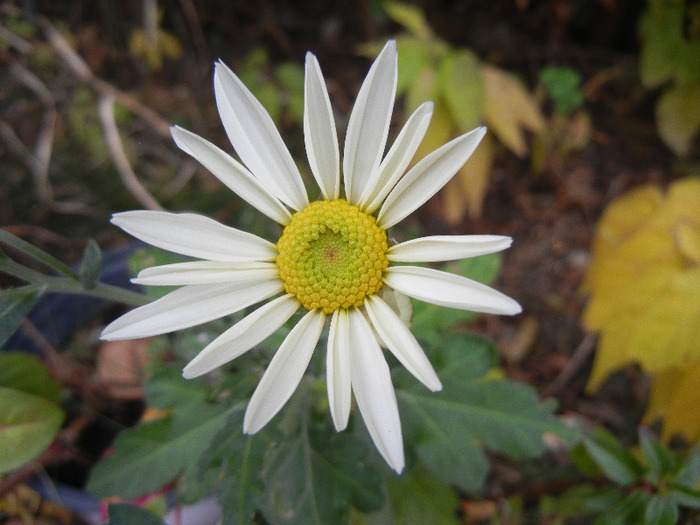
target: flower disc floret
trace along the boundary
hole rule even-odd
[[[389,263],[386,254],[388,247],[386,232],[378,226],[374,217],[363,212],[343,199],[313,202],[305,209],[294,214],[289,224],[285,228],[277,244],[279,254],[276,260],[286,291],[294,295],[307,310],[322,309],[327,315],[338,309],[363,305],[365,297],[378,291],[382,285],[382,275]]]

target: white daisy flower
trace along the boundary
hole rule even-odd
[[[305,372],[326,323],[329,327],[326,362],[327,388],[334,427],[341,432],[348,424],[352,392],[374,443],[391,468],[400,473],[405,465],[401,427],[390,371],[380,346],[384,346],[420,381],[433,392],[441,389],[441,382],[413,334],[383,297],[388,290],[438,305],[481,312],[512,315],[522,311],[518,303],[494,289],[464,277],[429,268],[399,264],[448,261],[502,251],[511,245],[510,237],[485,235],[429,236],[389,246],[386,231],[413,212],[439,190],[469,158],[485,133],[485,128],[476,129],[440,147],[404,173],[428,127],[433,107],[428,101],[412,114],[384,156],[397,81],[397,53],[395,41],[388,42],[373,64],[361,88],[349,120],[342,162],[342,187],[338,138],[326,86],[315,55],[307,53],[305,75],[304,137],[310,167],[324,199],[310,203],[301,177],[269,114],[232,71],[219,61],[214,76],[217,107],[229,138],[243,165],[208,141],[175,125],[171,131],[176,143],[246,201],[285,228],[276,244],[196,214],[153,211],[132,211],[114,214],[111,222],[150,245],[201,260],[147,268],[133,281],[143,285],[181,285],[178,289],[149,304],[130,311],[106,327],[101,338],[108,340],[143,338],[198,325],[267,301],[206,346],[182,371],[185,378],[198,377],[238,357],[268,338],[299,310],[305,312],[275,354],[247,406],[243,430],[250,435],[264,427],[290,398]]]

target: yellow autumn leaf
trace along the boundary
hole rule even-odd
[[[652,383],[650,401],[643,419],[644,424],[652,424],[663,418],[662,439],[667,441],[675,435],[680,435],[691,441],[697,441],[700,437],[700,412],[698,408],[700,404],[700,390],[697,386],[700,382],[700,360],[688,366],[671,368],[654,376]]]
[[[514,153],[520,157],[525,157],[527,148],[522,128],[535,132],[539,132],[544,128],[545,122],[537,104],[532,96],[514,76],[498,68],[488,65],[482,65],[481,70],[484,92],[483,117],[492,132]]]
[[[446,186],[442,194],[445,219],[449,224],[455,224],[461,221],[467,214],[472,218],[480,217],[487,188],[493,156],[493,149],[492,138],[490,134],[486,134],[477,148],[467,162]]]
[[[656,187],[647,186],[632,192],[612,204],[601,219],[593,245],[592,260],[583,288],[591,297],[582,318],[587,327],[600,333],[600,341],[588,387],[589,391],[595,390],[609,373],[629,363],[636,363],[653,373],[700,359],[700,347],[696,343],[700,338],[700,200],[700,178],[691,177],[674,182],[664,196]]]

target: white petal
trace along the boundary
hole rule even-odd
[[[381,337],[388,348],[407,370],[432,391],[438,391],[442,389],[441,383],[431,364],[414,336],[392,309],[376,295],[368,296],[365,306],[374,327]]]
[[[328,200],[338,199],[340,188],[339,163],[339,152],[337,132],[328,92],[316,57],[310,51],[306,56],[304,96],[304,136],[307,155],[311,169],[324,197]]]
[[[513,240],[508,236],[487,235],[456,235],[452,236],[430,236],[407,241],[390,247],[386,254],[389,261],[396,262],[430,262],[455,260],[499,252],[511,246]]]
[[[433,102],[425,102],[413,113],[404,126],[376,172],[376,178],[367,184],[359,206],[368,213],[373,213],[379,206],[403,174],[414,155],[422,140],[429,125],[432,116]]]
[[[252,234],[229,227],[205,216],[189,213],[174,213],[145,210],[139,210],[113,214],[111,222],[133,236],[156,247],[184,255],[219,261],[272,260],[278,255],[275,245]]]
[[[403,469],[404,465],[403,443],[398,408],[389,368],[368,322],[356,308],[349,311],[349,326],[351,338],[350,349],[352,388],[365,424],[378,450],[390,466],[399,474]]]
[[[522,309],[516,301],[488,286],[464,277],[437,270],[410,266],[394,266],[388,268],[384,274],[384,282],[388,285],[411,297],[427,302],[452,308],[487,313],[512,315],[520,313]]]
[[[281,327],[299,308],[300,304],[293,295],[284,295],[269,302],[248,315],[219,336],[201,351],[183,370],[183,377],[189,379],[200,376],[238,357],[263,341]]]
[[[133,279],[132,282],[139,285],[162,286],[223,283],[246,280],[250,281],[271,279],[279,276],[279,271],[275,263],[253,262],[242,262],[192,261],[165,265],[147,268],[139,272],[138,277]]]
[[[390,40],[374,62],[359,92],[348,122],[343,161],[343,171],[347,201],[354,205],[359,202],[372,173],[378,168],[386,144],[397,84],[397,58],[396,41]]]
[[[326,370],[327,386],[330,410],[336,431],[341,431],[345,429],[348,422],[351,406],[350,339],[347,309],[339,309],[334,312],[330,325],[327,352]]]
[[[431,153],[415,165],[396,185],[386,199],[378,215],[378,223],[380,227],[386,229],[396,224],[411,213],[425,202],[444,186],[465,163],[478,145],[486,132],[486,128],[481,127],[454,139]]]
[[[298,211],[305,208],[308,203],[308,198],[300,175],[291,155],[285,145],[270,116],[260,103],[229,68],[221,62],[217,62],[215,72],[215,92],[219,113],[230,141],[242,161],[263,184],[274,192],[277,198]]]
[[[183,151],[196,159],[225,185],[247,202],[272,219],[283,225],[288,225],[291,216],[287,208],[244,167],[229,155],[213,144],[197,135],[177,126],[171,127],[171,133],[176,144]]]
[[[322,332],[326,316],[319,310],[310,310],[291,331],[275,354],[249,402],[244,419],[243,429],[246,434],[254,434],[267,424],[289,399],[301,380]]]
[[[278,278],[265,281],[248,281],[220,284],[184,286],[153,302],[130,311],[107,326],[100,335],[103,340],[137,339],[170,332],[198,325],[230,314],[275,295],[283,289],[282,281]]]

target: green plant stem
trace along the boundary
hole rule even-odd
[[[145,295],[122,288],[99,282],[95,287],[88,289],[84,288],[78,279],[49,276],[16,263],[8,258],[0,258],[0,272],[6,273],[24,281],[45,286],[48,293],[62,293],[91,296],[134,306],[139,306],[147,303],[151,300]]]
[[[44,251],[22,239],[0,228],[0,243],[3,243],[21,252],[69,278],[78,279],[78,274],[67,265]]]

